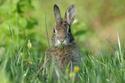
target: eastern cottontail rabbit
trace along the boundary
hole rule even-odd
[[[64,69],[65,69],[67,65],[70,67],[70,70],[74,70],[73,69],[75,65],[79,66],[80,60],[80,54],[79,49],[75,42],[71,32],[71,25],[74,19],[75,15],[75,9],[74,5],[69,6],[65,14],[64,20],[63,18],[62,20],[60,12],[59,8],[55,3],[54,8],[54,13],[56,21],[56,25],[53,30],[52,43],[52,47],[47,50],[46,53],[47,56],[53,58],[56,62],[59,67],[59,68]]]

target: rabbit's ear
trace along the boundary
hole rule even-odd
[[[54,12],[55,18],[57,23],[60,23],[62,19],[61,18],[60,9],[59,8],[55,3],[54,8]]]
[[[69,25],[71,25],[74,20],[74,19],[76,12],[75,7],[76,6],[72,5],[70,6],[69,6],[65,14],[65,18]]]

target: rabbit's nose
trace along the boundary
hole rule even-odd
[[[66,37],[63,37],[59,39],[62,44],[65,40],[66,38]]]
[[[61,44],[64,40],[65,39],[60,39]]]

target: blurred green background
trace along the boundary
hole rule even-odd
[[[125,14],[125,0],[0,0],[0,80],[2,80],[0,83],[6,83],[10,82],[10,78],[11,78],[17,83],[18,80],[22,81],[22,79],[26,76],[22,76],[22,73],[27,75],[27,71],[31,71],[33,74],[33,72],[37,70],[35,67],[39,61],[43,61],[45,50],[50,47],[49,46],[52,33],[52,28],[54,27],[55,23],[55,19],[53,13],[53,5],[56,4],[60,7],[61,13],[63,17],[65,12],[65,11],[68,6],[72,4],[74,4],[76,7],[77,12],[76,16],[75,21],[72,26],[72,31],[77,43],[80,47],[80,50],[84,53],[92,53],[92,55],[100,55],[104,52],[104,55],[110,54],[114,54],[115,49],[116,50],[119,38],[120,38],[121,49],[125,47]],[[26,66],[31,64],[34,64],[28,68]],[[30,70],[30,68],[33,68],[33,70]],[[12,74],[8,74],[9,71]],[[47,37],[47,33],[48,31],[48,35]],[[29,78],[26,79],[30,79],[30,76]],[[24,62],[24,64],[21,63]],[[14,76],[17,75],[17,77]]]

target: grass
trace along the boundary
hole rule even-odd
[[[54,80],[53,79],[53,73],[52,73],[56,67],[54,64],[51,64],[51,66],[50,71],[48,68],[47,70],[46,60],[47,60],[45,56],[44,55],[38,56],[33,56],[33,52],[32,51],[33,47],[30,45],[30,47],[28,46],[29,40],[28,40],[21,45],[21,47],[16,47],[18,48],[13,49],[14,45],[13,44],[8,47],[6,52],[5,56],[1,58],[0,63],[0,71],[1,69],[0,75],[2,82],[3,83],[55,83],[55,81],[57,82],[56,83],[96,83],[124,83],[125,81],[125,65],[124,54],[120,45],[119,35],[118,38],[118,43],[117,50],[114,51],[113,55],[105,54],[101,54],[97,56],[95,56],[91,53],[83,53],[85,52],[81,51],[81,57],[82,61],[81,64],[80,71],[78,74],[80,77],[80,79],[74,82],[72,78],[71,80],[68,73],[64,74],[61,74],[61,76],[58,80]],[[24,56],[23,52],[26,52],[28,56],[24,58]],[[32,44],[31,42],[29,43]]]

